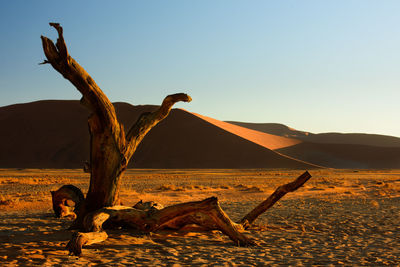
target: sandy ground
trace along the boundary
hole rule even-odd
[[[64,248],[72,233],[66,229],[72,221],[65,219],[56,219],[52,213],[50,190],[54,190],[65,184],[73,184],[86,191],[89,177],[80,170],[20,170],[2,169],[0,173],[0,266],[31,265],[51,266],[55,265],[84,266],[100,265],[113,266],[133,265],[142,266],[211,266],[290,265],[294,266],[327,265],[379,266],[384,265],[399,265],[400,258],[400,170],[370,171],[340,170],[311,170],[313,177],[303,188],[286,196],[256,221],[256,226],[245,233],[259,243],[260,247],[237,247],[225,236],[219,232],[167,232],[144,234],[127,229],[109,230],[109,237],[105,242],[85,247],[81,257],[70,256]],[[121,196],[125,205],[132,205],[139,200],[153,200],[166,205],[193,200],[200,200],[210,196],[218,196],[222,207],[233,220],[238,220],[271,193],[278,186],[296,178],[303,171],[269,170],[128,170],[122,182]]]

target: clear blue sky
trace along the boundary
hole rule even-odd
[[[315,132],[363,132],[400,136],[400,1],[335,0],[329,1],[266,1],[202,0],[198,1],[35,1],[3,0],[0,4],[0,91],[0,106],[46,99],[79,99],[80,95],[70,83],[48,65],[37,65],[44,59],[40,34],[56,39],[56,32],[47,25],[49,21],[61,23],[70,54],[86,69],[113,102],[122,101],[134,104],[159,104],[168,93],[185,92],[192,96],[193,102],[176,106],[218,119],[252,122],[272,122],[283,123],[297,129]]]

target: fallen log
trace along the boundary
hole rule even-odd
[[[67,246],[68,250],[73,254],[79,256],[82,252],[82,247],[91,244],[104,241],[107,237],[104,233],[104,225],[107,223],[113,225],[117,225],[122,224],[139,230],[145,232],[155,232],[166,228],[178,230],[187,225],[195,224],[206,230],[219,230],[226,235],[238,246],[252,246],[257,245],[253,240],[243,234],[243,231],[249,227],[257,217],[270,208],[287,193],[295,191],[312,177],[309,173],[305,172],[294,181],[279,187],[273,194],[250,212],[238,223],[233,222],[226,213],[222,210],[216,197],[211,197],[201,201],[196,201],[173,205],[165,208],[157,208],[158,205],[152,202],[143,203],[140,201],[133,207],[120,206],[106,207],[87,214],[84,219],[83,224],[83,229],[87,232],[81,234],[74,234]]]
[[[233,242],[239,246],[247,246],[256,245],[253,241],[240,232],[237,226],[226,214],[221,208],[216,197],[211,197],[202,201],[188,202],[167,207],[159,210],[155,209],[142,210],[140,209],[122,206],[106,207],[94,212],[87,214],[84,220],[84,230],[92,233],[95,232],[100,233],[104,232],[103,224],[109,220],[113,223],[122,223],[130,226],[136,229],[147,232],[155,232],[161,229],[172,227],[182,227],[188,224],[196,224],[211,229],[218,229],[229,237]],[[80,255],[82,250],[82,246],[105,241],[96,234],[90,235],[86,233],[82,236],[74,234],[67,247],[74,255]]]

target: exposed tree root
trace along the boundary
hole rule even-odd
[[[68,217],[76,218],[76,212],[79,208],[80,204],[84,201],[84,196],[81,190],[75,186],[71,185],[64,185],[56,191],[51,191],[53,208],[56,217]]]
[[[69,250],[70,254],[80,256],[82,252],[82,247],[85,245],[89,245],[105,241],[108,237],[107,233],[105,231],[102,231],[98,232],[91,232],[85,233],[81,232],[77,232],[73,234],[71,239],[68,243],[66,247]]]

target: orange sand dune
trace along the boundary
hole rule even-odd
[[[243,127],[229,123],[217,120],[209,117],[194,113],[191,113],[202,119],[227,131],[243,138],[257,144],[269,149],[273,150],[285,148],[296,145],[302,142],[302,141],[296,139],[283,137],[262,132]]]

